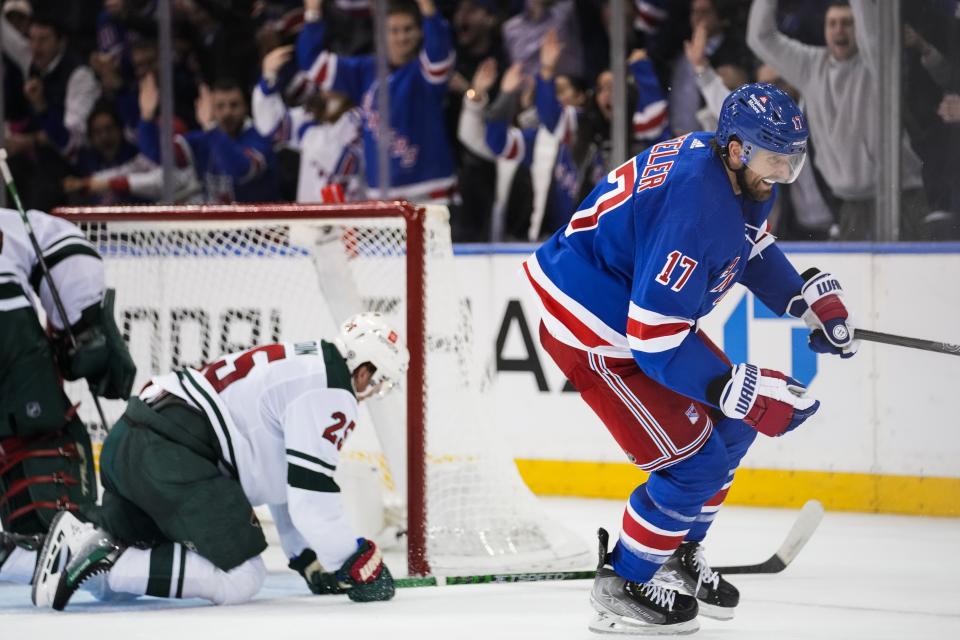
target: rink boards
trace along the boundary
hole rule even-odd
[[[960,369],[960,357],[864,343],[857,357],[847,360],[813,354],[806,346],[807,331],[800,320],[778,318],[743,288],[738,286],[700,325],[736,362],[745,361],[785,371],[810,384],[810,392],[823,403],[820,412],[796,431],[780,439],[760,438],[745,459],[729,499],[732,503],[771,506],[798,506],[813,496],[832,509],[960,516],[960,419],[956,410]],[[489,418],[507,426],[510,437],[505,441],[530,487],[540,494],[618,498],[626,495],[644,475],[632,467],[600,423],[575,392],[564,389],[564,378],[537,343],[538,308],[518,268],[532,247],[514,245],[493,247],[458,247],[456,262],[461,287],[470,301],[481,363],[494,373],[485,398]],[[839,276],[859,326],[885,332],[960,343],[960,248],[956,245],[845,245],[786,245],[788,255],[800,271],[813,265]]]

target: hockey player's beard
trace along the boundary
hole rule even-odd
[[[751,183],[746,175],[748,168],[746,166],[734,171],[736,176],[736,180],[742,194],[746,195],[749,199],[759,202],[763,202],[769,199],[773,192],[772,188],[764,189],[764,184],[762,178],[753,173],[756,178],[755,182]]]

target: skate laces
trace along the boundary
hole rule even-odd
[[[694,594],[699,593],[699,589],[702,584],[709,584],[715,591],[719,586],[720,574],[712,569],[707,562],[701,545],[697,545],[693,560],[696,569],[698,573],[698,582]]]
[[[672,610],[677,592],[673,590],[663,586],[649,582],[642,585],[641,593],[657,605]]]

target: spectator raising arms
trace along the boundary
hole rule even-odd
[[[432,0],[417,0],[416,4],[392,0],[387,7],[387,56],[391,71],[388,81],[390,105],[390,195],[420,202],[447,203],[454,192],[456,182],[452,153],[446,133],[440,125],[444,121],[443,102],[449,76],[455,60],[448,24],[437,12]],[[347,57],[324,51],[326,25],[321,16],[320,0],[304,0],[306,25],[297,40],[297,59],[300,69],[306,71],[308,82],[317,88],[342,92],[362,107],[365,164],[368,185],[372,190],[381,186],[378,161],[379,130],[377,64],[373,56]]]
[[[248,120],[247,104],[243,89],[231,79],[216,82],[208,95],[202,90],[198,105],[197,119],[205,126],[205,130],[195,130],[176,137],[174,149],[177,168],[191,165],[204,186],[205,200],[211,203],[246,202],[266,202],[277,198],[277,180],[273,153],[270,141],[260,135]],[[141,122],[138,129],[138,138],[141,151],[154,162],[160,163],[159,144],[159,130],[155,120],[159,96],[155,75],[149,74],[141,80],[139,95]]]
[[[294,53],[293,44],[273,49],[263,58],[261,79],[254,90],[252,103],[254,124],[261,135],[272,138],[276,142],[300,151],[300,159],[297,192],[297,202],[333,202],[362,200],[364,196],[363,181],[361,176],[362,150],[360,143],[360,114],[342,94],[331,91],[320,91],[309,97],[306,105],[287,109],[278,89],[277,78],[279,70]]]
[[[599,114],[587,108],[587,97],[581,82],[576,77],[556,74],[556,63],[560,60],[563,47],[556,32],[550,31],[544,39],[540,56],[541,66],[537,80],[536,103],[541,126],[551,133],[557,146],[543,225],[536,223],[537,209],[536,200],[530,240],[537,240],[544,232],[547,236],[568,222],[583,194],[591,191],[589,185],[611,165],[596,134],[609,131],[610,112],[605,118],[587,118],[590,126],[581,130],[581,122],[585,113]],[[631,146],[639,150],[670,136],[667,124],[667,105],[652,65],[644,50],[634,50],[627,61],[636,86],[636,107],[632,117]],[[546,138],[539,136],[537,144],[549,144]],[[594,105],[602,115],[602,107],[594,101]],[[535,194],[537,179],[534,171]]]
[[[748,43],[759,58],[776,69],[803,96],[810,125],[810,137],[816,149],[815,163],[837,200],[841,240],[870,240],[874,238],[876,171],[879,95],[876,65],[878,53],[877,30],[879,5],[858,0],[833,2],[827,11],[824,26],[826,47],[805,45],[782,34],[776,26],[776,0],[753,0],[748,21]],[[900,239],[914,240],[925,238],[924,221],[928,206],[922,190],[920,162],[904,135],[902,143],[902,181]]]

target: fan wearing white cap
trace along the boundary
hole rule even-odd
[[[410,358],[401,336],[376,313],[362,313],[347,319],[335,339],[264,345],[227,355],[199,369],[187,368],[156,377],[132,400],[106,440],[101,457],[101,479],[105,492],[101,509],[83,519],[62,511],[53,522],[34,575],[33,603],[61,610],[80,586],[103,598],[117,593],[181,598],[200,597],[220,605],[250,600],[264,582],[265,570],[260,554],[268,546],[252,507],[268,504],[291,568],[302,574],[313,594],[345,593],[354,601],[388,600],[394,596],[394,582],[376,545],[352,531],[334,475],[342,445],[357,424],[358,400],[387,392],[402,382]],[[65,546],[72,554],[65,568],[55,561]]]

